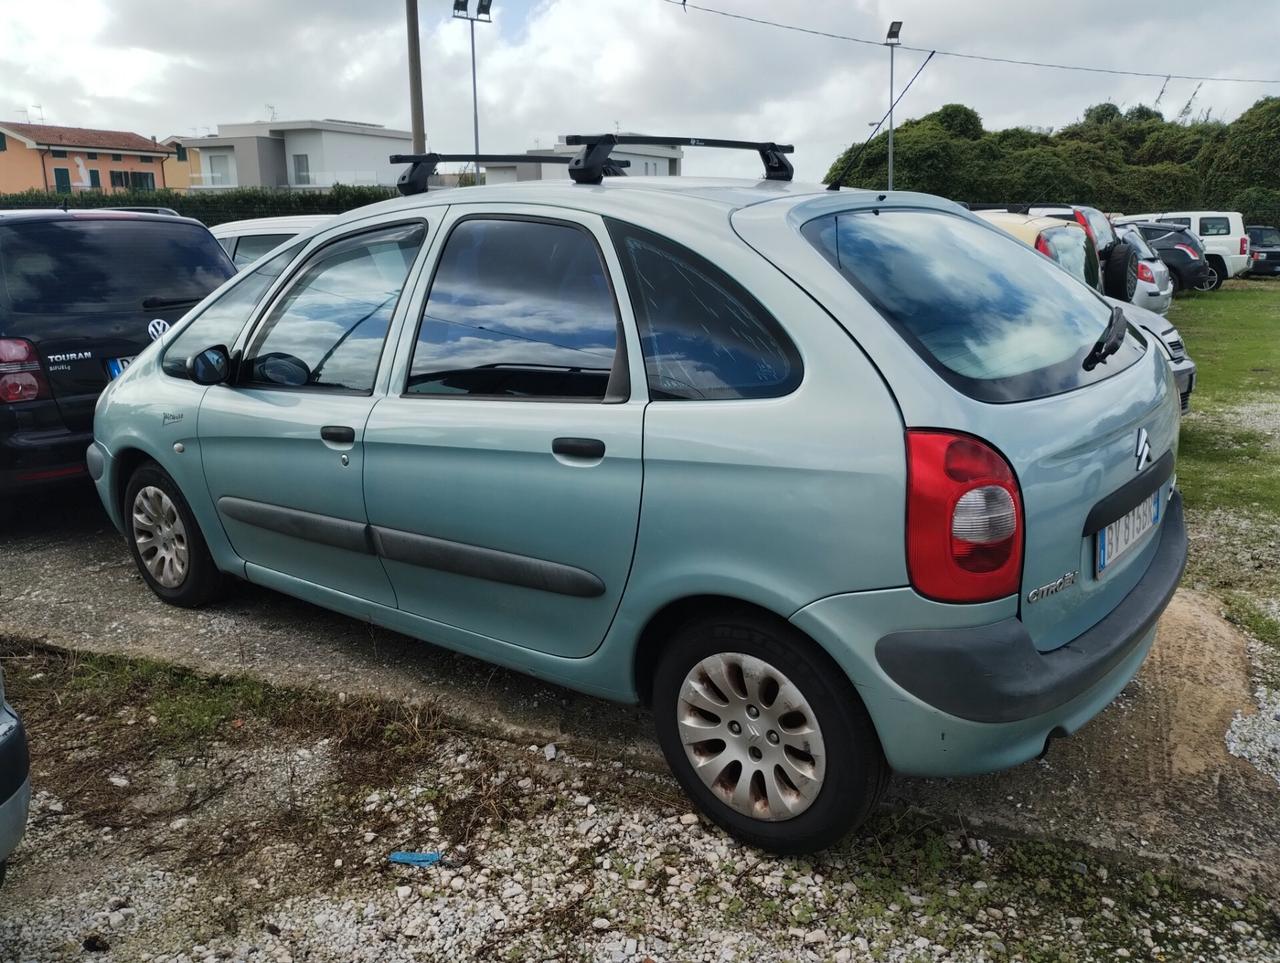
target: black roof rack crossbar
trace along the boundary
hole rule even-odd
[[[570,177],[577,183],[600,184],[603,176],[609,173],[608,166],[625,162],[611,161],[608,154],[618,145],[687,146],[754,150],[759,153],[765,168],[765,179],[788,181],[792,180],[794,169],[784,155],[794,152],[794,146],[777,144],[772,142],[754,142],[718,139],[620,134],[598,134],[594,135],[573,135],[566,137],[565,144],[583,148],[573,159],[569,168]]]
[[[449,154],[432,152],[421,154],[393,154],[388,160],[393,164],[411,164],[409,168],[399,176],[396,187],[402,195],[413,195],[427,192],[429,179],[435,172],[436,166],[442,162],[509,163],[533,163],[570,164],[571,158],[566,155],[522,154],[491,154],[457,153]]]

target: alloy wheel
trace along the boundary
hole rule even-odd
[[[132,523],[133,535],[140,558],[155,581],[165,588],[178,588],[186,578],[189,564],[189,547],[186,529],[173,501],[161,488],[146,485],[137,492],[132,508]]]
[[[812,707],[797,687],[777,668],[758,658],[740,653],[720,653],[703,659],[690,670],[682,684],[676,706],[678,730],[689,762],[704,784],[726,804],[739,813],[762,821],[780,821],[800,815],[814,803],[822,787],[826,772],[826,756],[822,734]]]

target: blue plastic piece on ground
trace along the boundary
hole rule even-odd
[[[395,863],[412,866],[423,867],[434,865],[442,861],[442,855],[438,852],[414,852],[398,851],[390,854],[389,861]]]

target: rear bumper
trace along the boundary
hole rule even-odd
[[[1251,260],[1247,273],[1252,275],[1261,276],[1272,276],[1280,274],[1280,252],[1273,254],[1270,251],[1266,260]]]
[[[29,758],[26,735],[20,719],[9,715],[7,710],[0,709],[0,728],[13,725],[0,740],[0,862],[5,861],[17,847],[25,832],[30,799]]]
[[[92,439],[92,432],[73,432],[62,429],[0,431],[0,493],[8,494],[35,489],[70,480],[86,478],[85,447]]]
[[[1181,286],[1185,289],[1195,288],[1207,278],[1209,271],[1209,265],[1203,258],[1192,261],[1190,260],[1176,268],[1170,265],[1170,271],[1177,274]]]

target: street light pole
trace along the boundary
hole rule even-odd
[[[476,157],[475,182],[479,185],[479,164],[478,91],[474,27],[477,21],[491,22],[490,10],[493,0],[477,0],[477,11],[473,17],[469,9],[470,0],[454,0],[453,17],[469,21],[470,33],[473,99],[473,117],[474,149]]]
[[[900,41],[899,36],[902,25],[902,21],[893,21],[890,25],[886,40],[884,45],[888,47],[890,52],[889,87],[889,114],[887,176],[888,182],[887,186],[888,190],[893,190],[894,154],[894,119],[893,115],[894,93],[894,61],[895,49]]]
[[[423,153],[425,149],[425,133],[423,109],[420,52],[420,42],[417,0],[406,0],[406,23],[408,39],[408,62],[409,70],[412,149],[413,153]]]

